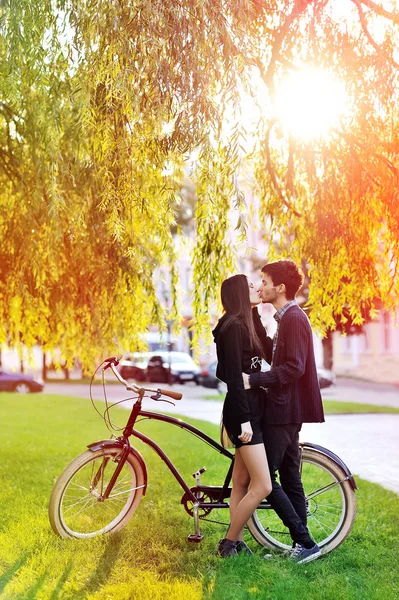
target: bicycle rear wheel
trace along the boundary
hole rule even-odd
[[[101,449],[94,451],[87,450],[72,461],[65,469],[56,482],[50,499],[49,510],[50,523],[55,533],[62,537],[83,538],[93,537],[106,533],[115,533],[125,526],[135,512],[142,496],[145,483],[145,477],[142,466],[134,454],[130,453],[107,500],[103,500],[102,497],[122,455],[122,449],[114,447]]]
[[[304,448],[302,458],[302,481],[307,502],[308,512],[308,521],[307,525],[311,536],[318,544],[323,554],[328,553],[342,543],[351,530],[356,514],[356,498],[355,493],[349,481],[345,480],[346,476],[340,467],[329,457],[309,448]],[[292,540],[288,530],[283,524],[275,512],[271,509],[257,509],[247,523],[249,531],[258,543],[273,550],[280,551],[292,549]]]

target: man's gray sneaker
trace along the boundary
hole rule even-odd
[[[237,553],[242,553],[252,557],[253,553],[248,546],[244,541],[237,541],[236,545],[236,549]]]
[[[301,545],[297,544],[291,554],[290,559],[293,560],[299,564],[303,564],[314,560],[320,557],[321,553],[320,549],[316,543],[312,548],[308,549]]]

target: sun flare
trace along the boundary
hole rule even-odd
[[[297,71],[281,82],[277,92],[277,115],[282,125],[295,137],[303,139],[326,136],[331,128],[335,125],[346,110],[348,99],[344,84],[325,71],[311,69]]]

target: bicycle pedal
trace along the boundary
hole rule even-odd
[[[192,543],[197,543],[201,542],[204,537],[203,535],[194,533],[195,534],[192,534],[188,535],[187,540]]]

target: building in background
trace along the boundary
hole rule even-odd
[[[343,336],[336,331],[333,335],[333,345],[334,369],[337,374],[361,378],[379,382],[399,384],[399,308],[395,313],[381,310],[377,319],[364,325],[364,334]]]

